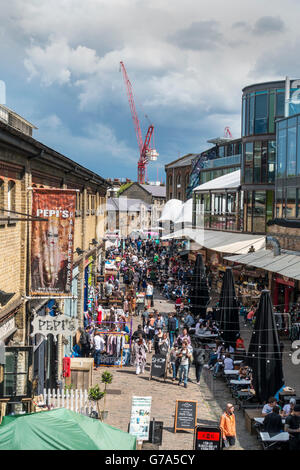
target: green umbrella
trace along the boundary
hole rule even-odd
[[[0,450],[136,450],[136,438],[129,434],[95,419],[85,416],[63,408],[53,410],[16,416],[12,416],[4,417],[0,427]]]

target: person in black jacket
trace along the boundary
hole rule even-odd
[[[196,377],[197,383],[199,386],[200,382],[200,379],[203,366],[205,362],[205,354],[203,349],[201,346],[193,348],[193,356],[195,367]]]
[[[278,406],[274,406],[272,412],[267,415],[264,419],[263,425],[264,427],[264,431],[269,433],[270,434],[276,434],[280,433],[283,429],[282,419],[279,413],[280,412],[280,408]]]

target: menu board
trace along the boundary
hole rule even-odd
[[[198,426],[195,428],[194,443],[194,449],[199,451],[206,450],[221,450],[221,431],[219,427],[215,426]]]
[[[152,377],[165,378],[166,372],[166,367],[167,359],[165,355],[158,354],[154,354],[152,357],[151,369],[150,376],[150,380]]]
[[[188,400],[176,400],[175,418],[174,429],[175,434],[177,430],[194,430],[197,422],[197,401],[192,400],[186,401]]]

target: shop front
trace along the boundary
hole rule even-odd
[[[34,334],[33,343],[33,377],[36,381],[37,385],[37,394],[43,393],[44,388],[54,388],[57,384],[57,343],[54,342],[52,334],[45,338],[42,334]],[[47,315],[55,317],[58,311],[58,306],[54,298],[43,302],[35,308],[31,307],[34,316],[43,317]]]
[[[273,304],[278,312],[289,312],[291,303],[294,301],[295,285],[295,280],[282,276],[278,274],[275,274],[273,300]]]
[[[94,265],[94,261],[95,261],[93,256],[90,256],[86,262],[84,277],[85,282],[84,283],[84,311],[93,310],[95,298],[95,286]]]
[[[79,266],[73,267],[72,276],[71,294],[74,298],[65,299],[64,304],[64,314],[69,317],[73,318],[77,318],[78,298],[79,274]],[[64,356],[71,356],[73,348],[73,337],[69,336],[63,340],[64,346]]]

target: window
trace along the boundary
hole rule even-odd
[[[254,193],[253,222],[253,232],[264,233],[266,228],[265,222],[266,200],[266,192],[264,191],[255,191]]]
[[[253,177],[253,143],[246,143],[244,147],[245,155],[245,175],[244,182],[247,183],[252,183]]]
[[[267,182],[270,183],[274,183],[275,179],[275,166],[276,146],[276,142],[274,141],[269,141],[268,144],[268,158],[267,177]]]
[[[225,155],[225,151],[224,146],[220,146],[218,150],[218,153],[219,157],[224,157]]]
[[[0,209],[5,207],[4,206],[5,202],[4,191],[4,182],[1,178],[0,180]],[[5,213],[0,210],[0,214],[3,215],[5,215],[3,214]]]
[[[267,127],[268,109],[268,96],[265,92],[265,94],[260,94],[256,93],[255,104],[255,118],[254,133],[257,134],[262,134],[267,133],[268,129]]]
[[[296,127],[289,127],[287,131],[287,177],[292,176],[296,176]]]
[[[254,166],[253,175],[254,183],[260,183],[261,181],[261,142],[255,142],[254,147]]]
[[[284,177],[286,169],[286,129],[281,129],[283,130],[279,130],[278,134],[277,151],[277,177],[281,178]]]
[[[296,188],[289,188],[288,186],[287,190],[286,207],[286,212],[285,217],[289,219],[290,218],[295,218],[296,216]]]
[[[276,98],[276,118],[285,116],[284,115],[285,99],[285,94],[283,93],[278,93],[277,91]]]
[[[254,131],[254,116],[255,102],[255,98],[254,93],[251,97],[250,95],[250,101],[249,118],[249,130],[248,135],[252,135]]]
[[[16,200],[15,187],[15,182],[11,180],[8,181],[7,200],[7,207],[8,211],[15,211],[16,207],[15,204]],[[8,215],[10,215],[9,212]]]

